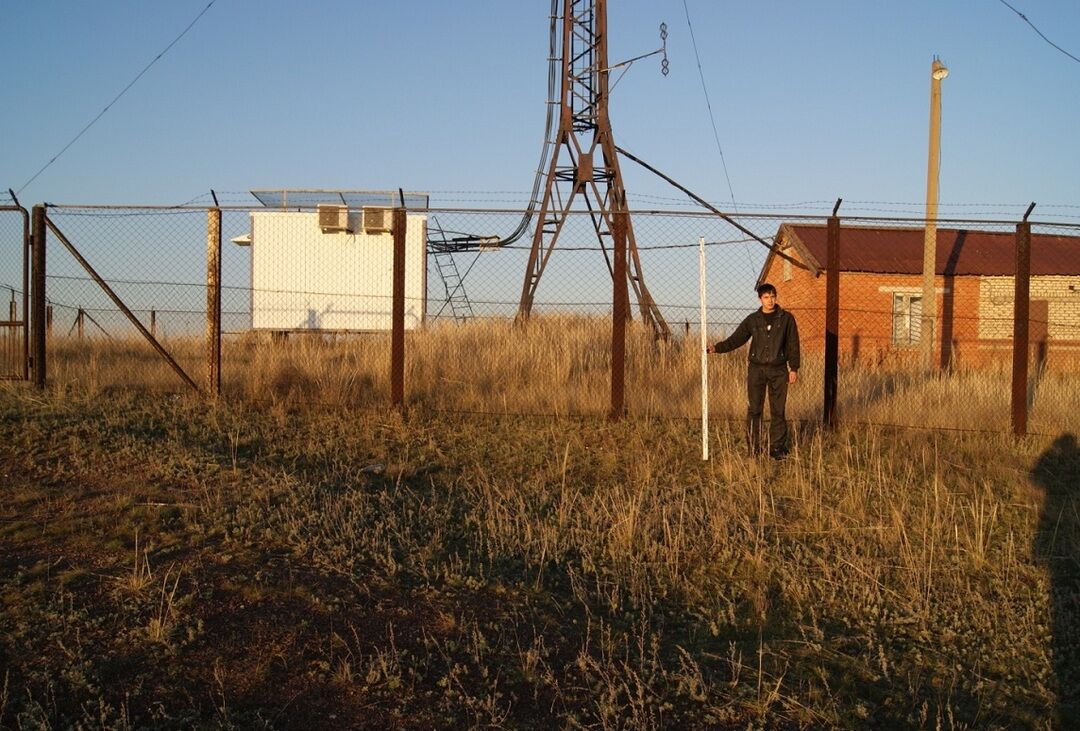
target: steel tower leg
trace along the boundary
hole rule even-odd
[[[606,242],[612,238],[615,212],[625,212],[627,232],[627,281],[634,293],[643,320],[658,338],[668,338],[670,330],[645,284],[608,113],[608,80],[606,0],[564,0],[562,13],[561,84],[559,125],[524,279],[517,318],[521,322],[530,316],[538,284],[578,195],[592,218],[598,241],[608,263],[609,270],[615,277]]]

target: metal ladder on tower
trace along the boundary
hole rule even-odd
[[[455,321],[462,322],[475,315],[466,294],[460,274],[452,254],[448,252],[435,252],[434,254],[436,266],[442,280],[446,293],[446,303],[440,310],[440,314],[448,303]]]
[[[429,241],[429,247],[436,264],[436,268],[444,287],[446,299],[435,316],[439,317],[448,305],[455,321],[462,322],[475,315],[463,285],[463,281],[444,231],[438,225],[437,220],[433,217],[433,226],[442,240]]]

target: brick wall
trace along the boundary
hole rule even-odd
[[[1011,363],[1012,354],[1013,277],[935,277],[936,303],[935,363],[966,367],[981,367],[994,363]],[[921,362],[919,345],[894,345],[892,331],[894,293],[922,294],[922,276],[845,272],[840,276],[840,351],[842,361],[873,364]],[[1032,277],[1031,329],[1033,358],[1052,366],[1080,370],[1080,293],[1068,288],[1077,285],[1076,277]],[[824,351],[825,277],[786,263],[781,257],[774,257],[764,278],[777,286],[780,304],[794,314],[798,320],[804,353]],[[784,252],[797,258],[794,248]]]

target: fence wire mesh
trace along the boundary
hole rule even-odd
[[[606,227],[585,210],[564,215],[554,247],[539,246],[542,276],[531,280],[535,218],[517,239],[524,214],[520,209],[409,209],[405,238],[406,401],[412,405],[464,413],[605,414],[610,396],[613,243]],[[842,421],[953,429],[1009,431],[1017,223],[938,220],[934,243],[933,312],[924,314],[924,220],[851,218],[840,221],[838,415]],[[284,405],[318,404],[384,408],[390,399],[390,339],[394,262],[390,210],[226,207],[221,216],[223,397]],[[767,280],[778,288],[780,305],[797,316],[803,353],[799,384],[789,392],[788,418],[809,423],[821,420],[825,344],[828,243],[825,217],[756,214],[722,217],[699,211],[633,211],[626,378],[626,407],[632,416],[691,418],[699,417],[699,245],[705,242],[708,341],[728,336],[758,304],[754,285]],[[48,218],[183,370],[202,386],[206,367],[208,214],[206,208],[130,209],[51,206]],[[154,392],[181,391],[187,387],[55,234],[49,233],[47,295],[51,311],[49,379],[94,388],[139,388]],[[1078,426],[1078,391],[1071,381],[1080,364],[1080,226],[1035,224],[1031,238],[1029,407],[1031,430],[1053,433]],[[713,418],[741,420],[746,413],[746,349],[710,359]],[[669,337],[658,339],[641,310],[651,300]],[[4,263],[4,286],[17,269],[13,253]],[[7,218],[0,215],[0,235],[10,239]],[[532,302],[523,319],[523,292]]]
[[[3,253],[0,257],[0,309],[0,380],[19,379],[25,377],[25,321],[27,282],[27,272],[25,265],[27,224],[26,214],[9,195],[0,194],[0,249]]]

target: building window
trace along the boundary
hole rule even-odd
[[[918,344],[920,340],[922,311],[921,304],[921,295],[906,293],[894,293],[892,311],[892,343],[897,346],[908,346]]]

